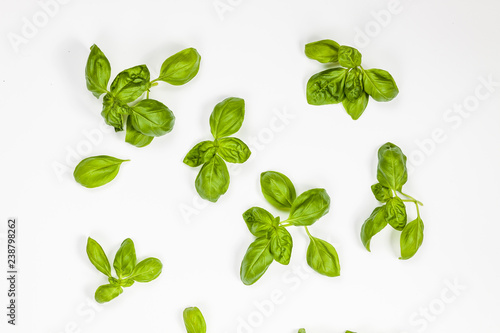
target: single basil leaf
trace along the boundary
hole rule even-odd
[[[201,197],[212,202],[216,202],[220,197],[221,195],[225,194],[229,186],[230,178],[226,163],[217,155],[208,162],[203,165],[195,181],[196,190]]]
[[[360,52],[356,49],[348,46],[340,46],[338,53],[338,60],[340,65],[347,68],[354,68],[361,65],[362,56]]]
[[[107,92],[108,83],[110,79],[111,69],[110,63],[102,51],[94,44],[90,49],[91,51],[88,58],[85,70],[86,84],[88,90],[98,99],[102,94]]]
[[[175,117],[171,110],[161,102],[151,99],[146,99],[139,102],[131,108],[132,111],[130,115],[132,125],[136,130],[145,135],[158,137],[167,134],[173,129],[175,121]]]
[[[346,98],[344,101],[347,99],[352,102],[355,102],[364,93],[363,88],[362,78],[363,76],[362,71],[358,68],[352,68],[347,74],[345,84],[345,90],[344,88]]]
[[[89,188],[95,188],[107,184],[115,178],[119,170],[122,163],[130,160],[123,160],[104,155],[90,157],[81,161],[76,167],[73,174],[76,181],[83,186]]]
[[[130,109],[127,105],[122,104],[109,94],[106,94],[103,99],[103,108],[101,114],[107,124],[115,128],[115,131],[122,131],[124,122],[124,116],[128,114]]]
[[[290,261],[293,245],[293,241],[291,235],[285,227],[278,226],[273,229],[271,236],[271,245],[270,250],[273,257],[276,261],[283,265],[288,265]]]
[[[109,284],[105,285],[99,286],[95,293],[95,300],[99,303],[105,303],[110,301],[120,295],[123,291],[122,287],[114,285]]]
[[[161,67],[159,79],[156,79],[175,85],[182,85],[188,82],[195,77],[199,70],[201,59],[201,57],[195,48],[187,48],[171,56],[164,61]]]
[[[320,40],[320,41],[309,43],[305,45],[305,53],[307,57],[311,59],[316,60],[322,63],[334,63],[338,61],[338,56],[339,44],[332,40]]]
[[[115,256],[113,266],[119,278],[128,277],[132,272],[135,266],[137,261],[134,243],[130,238],[128,238],[122,242],[121,246],[117,252]]]
[[[399,147],[391,143],[386,143],[378,150],[378,156],[377,179],[381,185],[390,188],[395,191],[401,191],[402,187],[407,182],[407,169],[406,164],[407,158],[403,153]]]
[[[206,323],[204,318],[200,310],[196,307],[188,307],[183,312],[183,318],[187,333],[206,333]]]
[[[401,233],[400,243],[401,251],[401,256],[399,259],[405,260],[409,259],[415,255],[421,245],[423,241],[424,233],[423,235],[424,227],[423,222],[419,216],[413,222],[408,223]]]
[[[303,193],[296,198],[292,205],[289,217],[287,221],[293,225],[298,226],[307,226],[311,225],[324,215],[328,213],[330,204],[330,198],[325,189],[312,189]]]
[[[304,328],[300,328],[302,329],[299,329],[298,333],[306,333],[306,330]]]
[[[273,171],[262,172],[260,179],[261,189],[263,194],[267,201],[277,208],[279,209],[288,210],[292,207],[292,204],[296,198],[296,191],[293,184],[288,177],[281,173]]]
[[[138,263],[135,267],[132,273],[129,277],[129,279],[132,279],[137,282],[149,282],[157,278],[161,273],[162,269],[162,265],[161,261],[156,258],[147,258]]]
[[[386,202],[391,198],[393,197],[393,193],[391,189],[382,185],[378,183],[371,186],[371,188],[372,192],[377,200],[381,202]]]
[[[277,227],[279,223],[275,220],[274,216],[264,209],[257,207],[252,207],[243,214],[243,218],[250,232],[257,237],[267,237]]]
[[[194,146],[187,154],[182,162],[192,167],[196,167],[208,162],[213,158],[216,153],[216,149],[213,141],[203,141]]]
[[[113,81],[110,88],[112,94],[123,103],[129,103],[134,101],[138,98],[149,88],[150,82],[150,73],[146,65],[139,65],[120,72]]]
[[[362,93],[358,99],[352,102],[347,98],[345,98],[342,102],[344,107],[353,120],[357,120],[363,113],[368,105],[369,97],[365,92],[362,92]]]
[[[397,86],[392,76],[387,71],[378,69],[370,69],[364,71],[363,80],[363,84],[365,92],[369,94],[372,98],[379,102],[385,102],[390,101],[398,95],[399,91]]]
[[[88,237],[86,248],[87,255],[89,259],[96,269],[103,273],[103,274],[111,278],[111,270],[109,261],[105,253],[100,245],[92,238]]]
[[[132,279],[128,278],[126,279],[120,280],[119,282],[120,286],[125,287],[129,287],[131,286],[136,282]]]
[[[131,117],[128,117],[127,121],[127,125],[125,141],[128,143],[140,148],[146,146],[150,144],[154,138],[153,136],[148,136],[143,134],[135,129],[132,125],[131,121]]]
[[[326,276],[333,277],[340,275],[340,266],[337,252],[333,246],[327,242],[316,237],[310,236],[310,243],[307,250],[307,262],[309,266],[319,273]]]
[[[252,285],[261,278],[273,261],[273,256],[270,251],[271,239],[262,237],[257,239],[251,243],[243,259],[240,270],[240,277],[242,282],[246,285]]]
[[[244,119],[245,109],[245,104],[244,99],[232,97],[224,100],[216,105],[210,117],[210,122],[209,120],[212,135],[215,139],[232,135],[238,131],[241,127]]]
[[[370,246],[371,238],[386,227],[387,223],[385,206],[381,206],[376,208],[375,209],[370,216],[364,223],[361,230],[361,239],[363,244],[368,251],[371,251]]]
[[[403,201],[398,197],[394,197],[389,200],[385,206],[386,216],[387,223],[388,223],[395,229],[399,231],[403,230],[407,222],[407,218],[406,207]]]
[[[222,138],[216,140],[216,144],[218,144],[217,153],[226,161],[230,163],[243,163],[247,161],[251,154],[251,151],[245,143],[239,139],[230,137]]]
[[[334,68],[323,71],[312,76],[308,81],[306,90],[307,102],[312,105],[323,105],[340,103],[345,97],[344,89],[347,69],[341,68]]]

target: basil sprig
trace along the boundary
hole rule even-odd
[[[342,46],[331,40],[319,40],[305,45],[305,56],[323,63],[331,63],[338,66],[323,71],[312,76],[307,83],[306,95],[308,103],[312,105],[325,105],[342,103],[348,114],[355,120],[359,118],[366,109],[370,97],[379,102],[388,102],[397,96],[399,92],[398,88],[393,78],[387,71],[379,69],[371,69],[365,70],[361,65],[362,55],[357,49],[347,46]]]
[[[419,206],[423,206],[423,204],[409,195],[402,192],[402,187],[407,181],[408,175],[406,165],[407,158],[403,153],[400,148],[391,143],[386,143],[378,150],[377,184],[372,185],[371,189],[376,199],[385,205],[375,208],[371,215],[364,223],[361,230],[361,239],[366,249],[370,252],[370,246],[371,238],[387,226],[388,224],[398,231],[402,231],[400,239],[401,255],[400,259],[406,260],[413,257],[423,242],[423,237],[424,225],[420,216]],[[415,220],[407,223],[406,201],[415,204],[417,216]]]
[[[307,264],[320,274],[332,277],[340,275],[340,266],[337,252],[333,246],[327,242],[311,235],[308,228],[323,216],[328,213],[330,205],[330,198],[324,189],[311,189],[297,196],[294,186],[288,177],[278,172],[268,171],[261,174],[260,182],[263,195],[269,203],[280,210],[289,211],[288,220],[282,221],[263,208],[253,207],[243,213],[243,218],[249,230],[256,238],[249,246],[241,264],[240,273],[240,278],[245,285],[250,285],[258,281],[272,263],[276,261],[283,265],[289,265],[293,244],[292,237],[286,228],[291,226],[304,227],[310,241],[307,251]]]
[[[102,247],[93,239],[89,237],[87,242],[86,251],[89,259],[96,269],[108,277],[109,284],[102,285],[95,291],[95,300],[99,303],[103,303],[108,302],[120,295],[123,291],[123,287],[130,287],[136,282],[149,282],[157,278],[161,273],[162,269],[162,265],[161,261],[155,258],[148,258],[137,263],[136,253],[133,241],[129,238],[124,240],[116,254],[114,259],[113,266],[118,278],[112,276],[110,263]]]

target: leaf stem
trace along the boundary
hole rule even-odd
[[[310,233],[307,227],[308,226],[304,226],[305,229],[307,234],[308,234],[309,238],[313,238],[313,237]]]
[[[281,223],[280,224],[281,227],[288,227],[293,225],[289,223],[283,223],[287,221],[286,220]]]
[[[400,191],[399,192],[399,193],[408,198],[412,200],[411,201],[415,202],[418,205],[424,206],[422,205],[424,204],[411,196]]]

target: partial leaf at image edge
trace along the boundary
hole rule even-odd
[[[196,307],[188,307],[183,312],[183,318],[187,333],[206,333],[206,323],[204,318],[200,310]]]

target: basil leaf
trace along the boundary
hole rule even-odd
[[[320,41],[309,43],[305,45],[305,53],[307,57],[311,59],[316,60],[322,63],[328,63],[332,62],[333,63],[338,61],[338,56],[339,44],[332,40],[320,40]]]
[[[296,191],[293,184],[288,177],[281,173],[273,171],[262,172],[260,179],[261,189],[263,194],[267,201],[277,208],[279,209],[288,210],[292,207],[292,204],[296,198]]]
[[[120,72],[113,81],[110,88],[111,93],[123,103],[129,103],[134,101],[138,98],[149,88],[150,82],[150,73],[146,65],[139,65]]]
[[[99,243],[92,238],[88,237],[86,248],[86,252],[89,259],[96,269],[103,273],[105,275],[111,278],[111,270],[109,261],[105,253]]]
[[[132,286],[135,282],[133,279],[127,278],[128,279],[124,279],[120,281],[120,286],[124,287],[128,287]]]
[[[398,95],[399,91],[397,86],[392,76],[387,71],[379,69],[370,69],[364,71],[363,79],[363,83],[365,92],[369,94],[372,98],[379,102],[385,102],[390,101]]]
[[[98,99],[102,94],[107,92],[107,88],[111,73],[111,68],[110,64],[108,60],[102,51],[94,44],[90,49],[91,51],[88,58],[85,70],[86,85],[88,90]]]
[[[117,274],[120,279],[126,277],[130,275],[136,265],[136,254],[134,245],[133,241],[129,238],[128,238],[122,242],[121,246],[117,252],[115,256],[113,266]]]
[[[230,163],[243,163],[247,161],[251,154],[251,151],[245,143],[239,139],[230,137],[222,138],[216,140],[216,144],[218,144],[217,153],[226,161]]]
[[[103,99],[103,108],[101,114],[107,124],[115,128],[115,131],[123,131],[124,116],[127,115],[130,109],[127,105],[122,104],[109,94],[106,94]]]
[[[300,328],[302,329],[299,329],[298,333],[306,333],[306,330],[304,328]]]
[[[252,207],[243,214],[243,218],[250,232],[257,237],[266,237],[277,227],[279,223],[275,220],[274,216],[264,209],[257,207]]]
[[[311,225],[327,213],[328,213],[330,204],[330,198],[325,189],[312,189],[303,193],[298,197],[295,200],[292,205],[289,217],[287,221],[293,225],[298,226],[307,226]]]
[[[307,98],[307,102],[312,105],[323,105],[340,103],[345,97],[344,88],[347,71],[347,69],[341,68],[333,68],[318,73],[312,76],[308,81],[306,90]]]
[[[270,250],[273,257],[276,261],[283,265],[288,265],[290,261],[293,244],[292,238],[290,234],[285,227],[278,226],[274,228],[274,229],[271,235],[271,243]]]
[[[361,239],[366,249],[371,252],[370,247],[371,238],[386,227],[387,223],[386,216],[386,211],[385,206],[381,206],[374,209],[374,210],[368,219],[364,223],[361,230]]]
[[[394,197],[389,200],[385,206],[387,223],[388,223],[395,229],[401,231],[405,227],[407,220],[406,206],[402,200],[398,197]]]
[[[261,237],[256,239],[255,241],[250,244],[242,262],[240,270],[240,278],[245,285],[252,285],[261,278],[273,261],[273,256],[270,251],[271,239]]]
[[[73,174],[76,181],[83,186],[89,188],[95,188],[106,184],[113,180],[118,173],[121,164],[130,160],[123,160],[104,155],[90,157],[81,161],[76,167]]]
[[[356,49],[348,46],[340,46],[339,50],[338,51],[338,58],[339,64],[343,67],[350,68],[354,68],[361,65],[362,56],[360,52]]]
[[[146,146],[150,144],[154,138],[153,136],[148,136],[143,134],[135,129],[132,125],[131,121],[131,117],[128,117],[127,122],[127,127],[125,141],[128,143],[140,148]]]
[[[405,260],[409,259],[415,255],[421,245],[423,241],[424,233],[423,235],[424,227],[423,222],[420,217],[419,217],[406,225],[401,234],[400,242],[401,252],[401,256],[399,259]]]
[[[362,92],[361,96],[356,100],[352,102],[347,98],[345,98],[342,102],[344,107],[353,120],[357,120],[363,113],[368,105],[369,97],[365,92]]]
[[[310,239],[310,243],[307,250],[307,262],[309,266],[319,273],[326,276],[333,277],[340,275],[340,266],[337,252],[333,246],[327,242],[318,238],[309,235]]]
[[[219,156],[215,155],[211,160],[203,165],[195,181],[195,186],[198,193],[202,198],[215,203],[228,189],[230,180],[229,173],[226,164]]]
[[[108,277],[108,280],[109,284],[116,286],[120,286],[120,281],[117,279],[113,277]]]
[[[381,202],[386,202],[391,198],[393,197],[393,193],[390,188],[384,186],[379,183],[372,185],[371,188],[372,192],[377,200]]]
[[[188,333],[206,333],[206,323],[204,318],[200,310],[196,307],[188,307],[183,312],[183,317],[185,326]]]
[[[210,141],[203,141],[194,146],[187,154],[182,162],[192,167],[196,167],[205,163],[209,162],[213,158],[216,153],[216,149],[214,145],[214,142]]]
[[[129,279],[132,279],[137,282],[149,282],[157,278],[161,273],[162,269],[162,265],[161,261],[156,258],[147,258],[138,263],[133,270],[132,274],[129,277]]]
[[[195,48],[187,48],[171,56],[164,61],[161,67],[159,79],[156,79],[175,85],[182,85],[188,82],[195,77],[199,70],[201,57]]]
[[[210,126],[212,135],[215,139],[232,135],[238,131],[241,127],[244,119],[245,109],[245,104],[244,99],[232,97],[224,100],[216,105],[210,117]]]
[[[99,286],[95,293],[95,300],[99,303],[105,303],[110,301],[120,295],[123,291],[123,290],[120,286],[110,285],[112,284],[109,284],[105,285]]]
[[[131,123],[134,128],[141,133],[148,136],[154,136],[158,137],[170,132],[173,128],[175,121],[175,117],[171,110],[161,102],[151,99],[146,99],[139,102],[131,108],[132,111],[130,115],[131,119]]]
[[[381,185],[390,188],[395,191],[401,191],[403,185],[406,183],[408,175],[406,165],[407,158],[403,153],[399,147],[391,143],[386,143],[378,150],[378,156],[377,179]]]
[[[344,101],[347,99],[352,102],[356,102],[355,101],[364,94],[362,80],[363,75],[361,70],[358,68],[352,68],[347,74],[345,84],[345,90],[344,88],[346,98]]]

